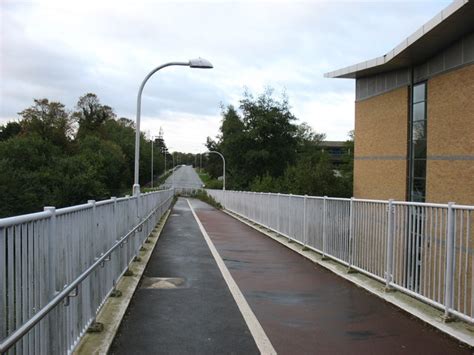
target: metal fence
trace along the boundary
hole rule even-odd
[[[455,316],[474,324],[474,206],[460,206],[453,203],[447,204],[418,203],[408,202],[320,197],[233,191],[207,190],[208,194],[222,204],[226,209],[276,232],[334,260],[385,283],[388,288],[395,288],[443,310],[447,318]]]
[[[134,197],[114,198],[100,202],[90,201],[86,204],[60,209],[46,207],[42,212],[8,218],[0,219],[0,353],[7,352],[13,354],[55,354],[71,352],[90,325],[106,299],[114,288],[117,280],[123,275],[145,240],[172,202],[173,190],[163,190]]]

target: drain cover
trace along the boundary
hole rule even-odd
[[[182,278],[172,278],[148,277],[144,277],[142,281],[141,288],[154,289],[172,289],[184,287],[186,281]]]
[[[171,214],[172,218],[174,216],[180,216],[180,214]]]

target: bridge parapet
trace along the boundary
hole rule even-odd
[[[457,317],[472,324],[474,320],[474,206],[464,206],[452,204],[419,203],[389,200],[371,200],[351,198],[338,198],[238,191],[206,190],[208,194],[230,211],[300,244],[305,247],[343,264],[351,270],[363,273],[385,284],[387,290],[396,289],[444,311],[445,320]]]
[[[0,219],[0,354],[9,350],[15,353],[59,354],[72,351],[83,334],[94,321],[97,313],[114,288],[117,281],[126,271],[146,239],[172,202],[173,190],[169,189],[130,197],[116,198],[59,209],[48,207],[42,212]]]

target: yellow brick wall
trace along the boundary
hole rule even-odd
[[[402,201],[406,199],[406,180],[407,176],[406,165],[406,161],[398,160],[354,160],[354,197],[372,199],[380,199],[387,200],[391,198]]]
[[[354,196],[360,198],[383,199],[393,198],[400,200],[406,200],[406,159],[407,154],[408,98],[408,86],[393,91],[357,102],[355,106],[355,150],[354,173]]]
[[[474,64],[431,78],[428,82],[428,113],[427,153],[428,157],[439,158],[440,157],[454,159],[454,160],[428,160],[427,169],[427,201],[443,203],[453,201],[458,203],[474,205],[474,160],[455,160],[463,157],[474,157]]]

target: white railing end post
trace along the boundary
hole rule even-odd
[[[387,292],[391,287],[391,283],[393,279],[393,269],[394,253],[393,249],[394,243],[394,227],[393,229],[394,218],[393,199],[389,199],[387,209],[387,238],[386,261],[386,266],[385,275],[386,283],[385,288]]]
[[[452,317],[450,311],[453,307],[454,285],[454,278],[455,250],[454,246],[455,240],[455,216],[453,207],[455,204],[455,202],[449,202],[448,204],[446,234],[446,259],[445,282],[445,293],[444,298],[445,312],[443,318],[445,322],[451,321]]]

